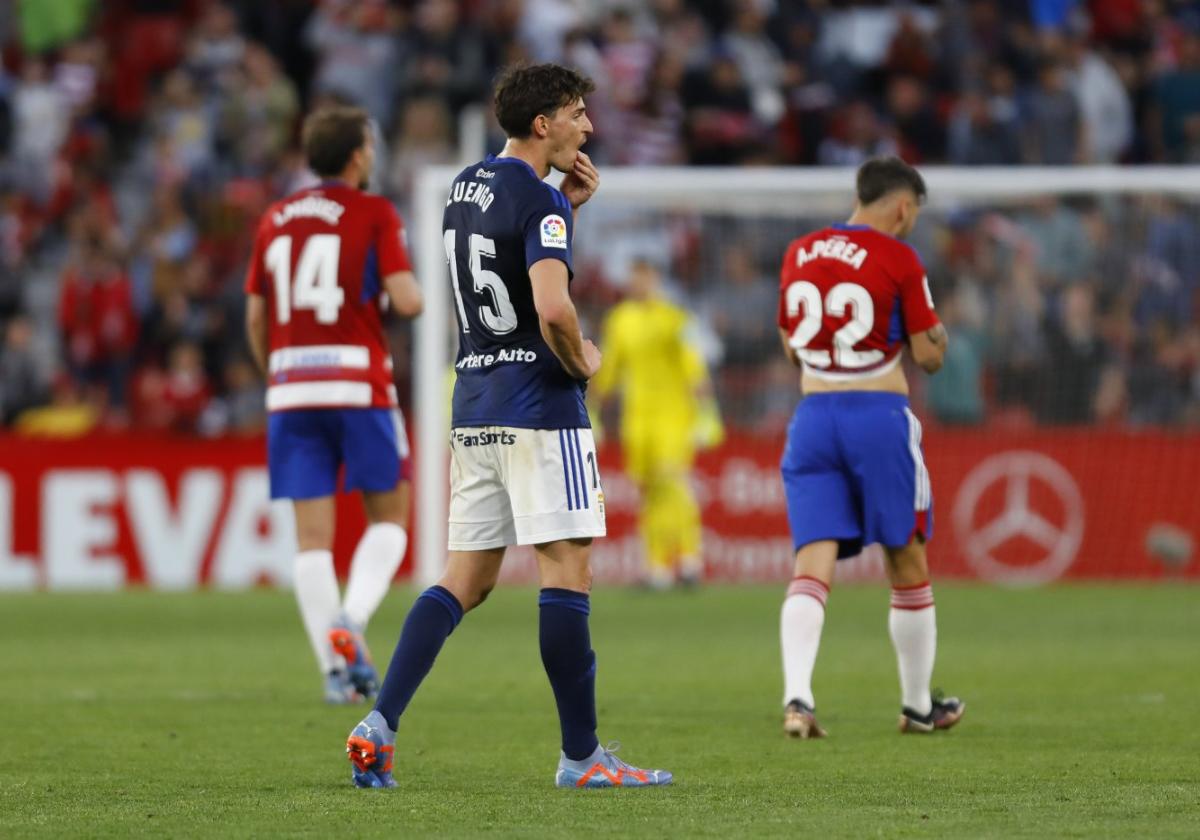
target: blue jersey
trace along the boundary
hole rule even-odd
[[[572,277],[572,212],[568,201],[560,191],[543,182],[526,162],[515,158],[489,157],[463,170],[453,182],[443,218],[443,233],[460,330],[452,418],[452,427],[495,425],[537,429],[589,428],[584,400],[585,383],[570,376],[542,338],[528,268],[542,259],[561,259]]]

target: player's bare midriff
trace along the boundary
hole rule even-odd
[[[806,371],[801,374],[801,392],[806,395],[818,393],[861,391],[895,393],[907,396],[909,392],[906,376],[901,365],[897,365],[878,375],[845,381],[827,379],[812,375]]]

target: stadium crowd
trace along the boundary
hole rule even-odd
[[[599,83],[588,105],[598,132],[587,150],[600,165],[855,165],[872,155],[896,153],[917,164],[1200,163],[1200,8],[1172,0],[969,0],[904,4],[809,0],[299,0],[266,4],[252,0],[29,0],[0,8],[0,422],[32,431],[71,433],[102,426],[212,434],[258,430],[264,421],[261,385],[241,341],[242,282],[254,220],[269,201],[311,181],[295,142],[300,116],[321,101],[351,101],[369,108],[380,131],[377,186],[407,209],[416,172],[426,165],[459,161],[459,117],[486,100],[493,73],[510,60],[561,61],[580,67]],[[1200,217],[1196,203],[1145,196],[1109,201],[1049,198],[1020,208],[939,215],[916,238],[952,336],[951,356],[921,398],[940,421],[1200,425]],[[664,266],[712,338],[718,388],[733,424],[778,426],[794,399],[794,373],[783,368],[774,327],[777,263],[787,238],[826,219],[799,219],[739,239],[737,222],[710,217],[683,223]],[[593,327],[624,282],[595,260],[583,264],[578,288]],[[409,334],[396,326],[393,340],[401,395],[408,394]]]

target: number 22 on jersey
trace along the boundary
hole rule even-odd
[[[786,290],[785,303],[789,318],[801,317],[789,339],[789,343],[802,361],[814,368],[827,369],[834,366],[848,370],[864,368],[878,363],[885,355],[878,349],[856,350],[855,346],[873,332],[875,321],[874,305],[870,292],[856,283],[844,282],[834,285],[824,297],[818,287],[812,282],[800,280],[790,284]],[[810,344],[822,334],[825,314],[838,318],[850,317],[848,321],[834,333],[831,344],[832,350],[810,348]]]
[[[276,237],[265,252],[265,263],[274,280],[276,318],[279,324],[290,323],[292,310],[312,309],[318,323],[328,325],[337,323],[339,311],[345,301],[345,293],[338,283],[341,238],[335,234],[315,234],[307,237],[297,262],[294,280],[291,271],[293,237],[289,235]]]

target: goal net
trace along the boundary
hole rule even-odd
[[[935,574],[1031,584],[1066,577],[1148,577],[1198,574],[1192,554],[1200,532],[1200,505],[1195,498],[1200,460],[1200,168],[928,169],[929,202],[910,241],[925,262],[937,308],[952,337],[944,369],[933,378],[909,369],[912,407],[924,425],[924,446],[935,498],[935,532],[929,555]],[[703,510],[705,576],[714,581],[786,580],[793,562],[778,466],[787,422],[799,398],[797,373],[782,357],[775,324],[780,259],[791,238],[847,217],[853,208],[853,170],[607,169],[596,197],[580,212],[574,243],[576,275],[572,287],[586,337],[597,337],[605,311],[623,297],[633,263],[646,260],[660,270],[668,296],[692,314],[695,340],[706,358],[727,432],[723,444],[700,455],[692,482]],[[428,300],[417,328],[414,409],[418,474],[416,492],[418,581],[434,580],[445,559],[447,380],[457,335],[439,225],[454,169],[437,168],[422,175],[414,208],[418,269]],[[593,550],[597,580],[636,580],[641,568],[638,489],[622,474],[617,428],[609,421],[601,451],[610,535]],[[838,566],[842,578],[879,575],[879,551]],[[517,553],[505,567],[510,580],[532,575],[530,555]]]

